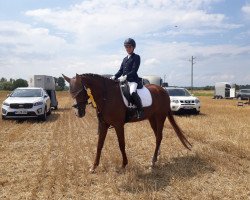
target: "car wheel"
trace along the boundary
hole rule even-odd
[[[201,112],[196,110],[195,113],[195,114],[199,115],[198,114]]]
[[[238,100],[242,100],[241,95],[240,97],[239,95]]]
[[[45,107],[44,114],[39,118],[43,121],[46,121],[47,119],[47,107]]]
[[[2,120],[6,120],[6,117],[2,115]]]

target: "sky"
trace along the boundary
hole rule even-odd
[[[250,83],[250,0],[132,0],[128,1],[122,0],[10,0],[0,0],[0,77],[11,78],[22,78],[27,80],[34,75],[50,75],[58,77],[64,74],[71,77],[78,73],[115,74],[119,69],[122,61],[126,54],[123,44],[124,40],[130,37],[134,39],[137,45],[135,51],[141,58],[141,64],[138,72],[139,76],[150,75],[161,76],[169,85],[184,86],[191,86],[191,56],[195,57],[193,68],[193,86],[202,86],[213,85],[217,82],[224,81],[241,85]]]

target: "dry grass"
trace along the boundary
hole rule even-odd
[[[12,120],[0,121],[0,199],[198,199],[250,199],[250,175],[250,106],[236,107],[237,100],[213,100],[209,97],[200,97],[202,104],[201,114],[197,116],[175,116],[178,123],[186,133],[194,148],[190,153],[181,145],[168,121],[165,122],[164,137],[162,142],[161,155],[156,168],[151,171],[149,167],[155,144],[153,134],[147,121],[125,125],[126,139],[126,146],[129,163],[125,171],[120,170],[121,158],[115,133],[113,130],[109,130],[103,151],[101,162],[96,174],[89,174],[89,169],[94,159],[97,140],[97,121],[94,109],[88,106],[86,118],[80,119],[76,118],[71,109],[72,101],[67,93],[63,92],[58,94],[60,108],[50,116],[47,122],[38,122],[34,120],[19,121]],[[5,98],[6,93],[0,91],[0,103]]]

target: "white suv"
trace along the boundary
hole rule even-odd
[[[42,88],[32,87],[21,87],[14,90],[3,103],[2,106],[2,119],[13,118],[33,118],[35,117],[41,119],[45,121],[47,117],[48,116],[46,115],[51,113],[50,100],[50,98],[46,91]]]
[[[193,111],[193,113],[199,114],[200,110],[200,105],[201,107],[200,100],[196,97],[192,96],[187,89],[183,88],[173,87],[165,87],[164,89],[167,91],[170,97],[171,105],[171,110],[175,112],[188,111]]]

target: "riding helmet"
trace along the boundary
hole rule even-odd
[[[124,46],[129,45],[133,46],[135,49],[136,45],[136,41],[135,43],[134,39],[130,38],[126,39],[124,42]]]

